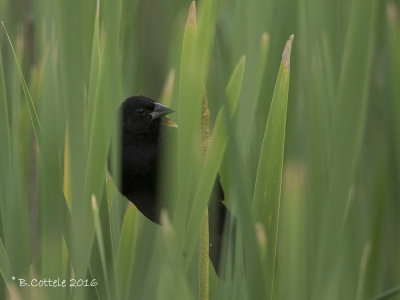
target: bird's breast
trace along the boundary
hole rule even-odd
[[[121,164],[122,186],[122,190],[125,195],[136,191],[143,192],[155,190],[155,185],[157,180],[158,168],[158,158],[159,148],[157,144],[152,145],[148,145],[145,147],[141,147],[140,145],[124,146],[122,150]]]

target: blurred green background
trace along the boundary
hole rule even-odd
[[[193,42],[188,32],[183,43],[186,22],[190,1],[124,0],[81,1],[77,0],[0,0],[0,17],[9,35],[1,27],[0,102],[0,299],[373,299],[400,299],[400,3],[393,0],[318,1],[314,0],[200,0],[196,3],[198,12],[197,32]],[[220,173],[228,204],[238,219],[237,251],[233,260],[227,259],[227,269],[234,268],[232,279],[219,280],[210,268],[209,289],[199,282],[202,272],[197,265],[202,217],[186,228],[185,223],[174,222],[176,233],[169,226],[159,227],[147,221],[119,195],[106,170],[107,154],[117,107],[127,97],[141,94],[161,100],[179,110],[176,118],[183,133],[178,138],[178,153],[186,153],[200,131],[200,106],[186,102],[200,103],[203,85],[207,91],[212,127],[217,123],[217,115],[238,98],[236,112],[225,119],[226,130],[222,134],[227,143],[220,152],[211,152],[211,158],[221,154],[220,168],[208,174]],[[177,202],[190,198],[207,176],[197,170],[201,164],[195,154],[178,158],[178,167],[192,165],[185,175],[178,175]],[[270,100],[279,101],[281,77],[277,77],[284,45],[291,33],[295,35],[291,58],[288,106],[273,111]],[[50,278],[95,280],[97,287],[38,288],[21,286],[13,277],[28,280]],[[194,253],[190,263],[181,263],[178,253],[182,253],[181,234]],[[208,199],[200,193],[203,200],[190,200],[186,208],[178,208],[178,216],[188,217],[192,207]],[[260,194],[265,174],[272,174],[265,181],[278,192],[270,197]],[[257,222],[257,210],[273,215]],[[276,255],[269,261],[277,233]],[[183,125],[192,119],[194,128]]]

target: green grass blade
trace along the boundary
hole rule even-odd
[[[3,64],[3,60],[2,53],[0,47],[0,123],[0,136],[2,137],[2,141],[0,144],[0,182],[3,184],[5,181],[5,177],[10,167],[11,143],[10,133],[9,112],[7,100],[6,87],[4,79]]]
[[[239,154],[240,148],[234,133],[234,124],[230,118],[225,118],[226,126],[229,138],[226,150],[227,152],[228,163],[230,168],[230,183],[225,192],[228,196],[232,215],[237,218],[237,228],[229,228],[229,230],[235,229],[238,236],[235,252],[237,252],[235,260],[236,264],[232,267],[236,278],[236,282],[245,282],[245,290],[242,285],[239,293],[235,294],[237,300],[242,299],[241,295],[246,294],[248,299],[266,299],[267,295],[266,282],[260,255],[259,246],[257,240],[254,221],[251,211],[250,201],[242,201],[251,198],[251,193],[247,184],[244,184],[243,176],[243,172],[245,165],[243,157]],[[223,289],[224,294],[229,293]],[[237,256],[244,255],[241,257]]]
[[[65,120],[64,118],[61,99],[59,92],[59,82],[57,61],[58,61],[56,44],[54,40],[48,40],[47,47],[42,63],[43,69],[39,71],[43,74],[43,84],[40,102],[40,122],[43,126],[41,132],[41,151],[37,157],[38,180],[39,228],[39,276],[59,277],[65,265],[61,258],[62,254],[62,246],[64,198],[62,194],[62,165],[59,159],[63,155],[64,145]],[[49,290],[48,296],[52,298],[63,298],[66,294],[66,289],[59,288]]]
[[[200,233],[200,227],[202,215],[197,212],[205,210],[201,209],[205,207],[210,195],[220,166],[225,153],[228,137],[228,133],[225,126],[225,120],[227,111],[225,109],[221,109],[218,114],[213,130],[209,147],[204,159],[202,173],[198,185],[193,207],[192,207],[188,222],[186,246],[185,245],[186,253],[189,258],[192,254]],[[228,101],[229,109],[231,113],[231,117],[235,114],[241,90],[246,60],[244,55],[239,61],[236,66],[227,85],[226,92]]]
[[[31,120],[33,130],[37,143],[38,141],[39,148],[40,150],[40,144],[38,138],[39,138],[40,130],[40,124],[38,116],[33,102],[27,85],[20,65],[18,61],[18,58],[13,46],[11,39],[9,35],[5,26],[4,22],[2,20],[2,25],[5,32],[7,36],[11,49],[13,53],[19,77],[23,90],[28,108],[29,115]]]
[[[0,136],[2,137],[2,141],[0,144],[0,198],[3,199],[5,198],[5,187],[11,166],[10,164],[11,158],[11,141],[10,134],[9,113],[6,92],[6,88],[4,79],[3,66],[3,61],[1,47],[0,48]],[[0,271],[2,275],[5,282],[9,281],[11,276],[11,269],[6,249],[5,249],[2,238],[3,238],[3,233],[0,242]],[[5,208],[2,200],[0,203],[0,209],[4,210]]]
[[[399,15],[399,7],[391,1],[387,7],[387,11],[389,27],[389,38],[390,43],[391,59],[390,63],[392,72],[393,80],[393,113],[394,125],[396,148],[400,150],[400,86],[397,82],[396,79],[400,78],[400,23],[398,13]],[[400,174],[400,155],[397,155],[397,166],[398,174]],[[398,177],[400,181],[400,176],[398,176]]]
[[[308,270],[305,266],[305,261],[306,257],[304,254],[308,246],[304,236],[305,232],[308,233],[305,225],[308,221],[306,216],[307,208],[305,204],[308,200],[305,191],[306,170],[305,166],[302,162],[290,159],[285,161],[282,186],[282,192],[280,214],[279,233],[277,259],[278,260],[275,280],[274,295],[274,299],[307,299],[307,282]],[[266,236],[264,246],[260,249],[264,250],[269,242]],[[285,288],[290,285],[290,288]]]
[[[195,172],[200,167],[201,123],[201,100],[203,80],[204,74],[196,74],[192,71],[200,66],[196,65],[198,59],[195,47],[196,35],[198,34],[196,26],[196,6],[193,0],[189,9],[188,17],[183,39],[182,48],[179,87],[178,110],[178,122],[179,126],[178,137],[177,152],[179,158],[177,164],[177,186],[178,190],[175,217],[174,221],[176,230],[180,232],[179,237],[183,236],[183,231],[190,206],[190,194],[193,187],[193,183],[196,179]]]
[[[107,12],[105,19],[104,31],[102,43],[102,53],[99,72],[98,87],[93,106],[92,119],[90,126],[90,131],[88,153],[88,160],[85,187],[85,194],[89,194],[94,193],[99,200],[103,191],[105,175],[105,165],[107,157],[113,122],[115,118],[115,113],[120,102],[119,92],[120,92],[118,77],[114,74],[119,74],[119,58],[117,45],[118,43],[119,23],[121,11],[121,1],[112,3],[112,5],[105,2],[103,10]],[[96,39],[93,43],[93,47],[99,48],[98,34],[94,34]],[[93,71],[96,72],[96,62],[94,62]],[[94,24],[99,24],[97,19]],[[97,13],[96,19],[99,17]]]
[[[400,293],[400,286],[397,286],[382,293],[371,299],[369,300],[380,300],[389,299],[394,296],[395,296]]]
[[[259,135],[260,120],[263,119],[259,117],[260,111],[264,111],[260,108],[263,107],[261,101],[264,99],[261,99],[260,95],[263,84],[263,79],[267,63],[270,45],[269,37],[268,33],[263,33],[260,41],[260,45],[258,50],[258,54],[256,59],[257,63],[258,63],[254,73],[254,88],[253,95],[255,99],[249,103],[250,107],[248,108],[250,113],[249,122],[245,129],[247,130],[245,135],[246,139],[243,145],[248,145],[251,143],[252,147],[247,147],[248,150],[252,149],[254,147],[260,147],[261,141],[257,140]],[[252,151],[247,151],[248,155],[253,156],[254,154]],[[251,161],[251,157],[247,159]]]
[[[331,136],[330,186],[324,208],[319,251],[319,256],[317,260],[316,287],[314,298],[326,298],[329,294],[333,298],[340,293],[334,288],[340,275],[339,266],[343,266],[338,258],[344,258],[338,249],[344,249],[344,243],[343,234],[348,232],[341,230],[346,222],[345,213],[350,197],[350,193],[358,163],[364,131],[371,70],[371,61],[373,50],[375,20],[377,9],[377,0],[357,0],[352,3],[348,29],[346,38],[336,102],[334,107]],[[331,270],[328,281],[326,275],[327,269]],[[353,238],[349,236],[349,240]]]
[[[106,176],[105,170],[109,148],[111,133],[117,107],[121,99],[120,94],[119,77],[115,75],[120,73],[119,50],[117,46],[119,42],[119,26],[120,22],[122,1],[111,2],[105,1],[97,3],[97,7],[94,25],[94,31],[92,49],[92,57],[89,83],[95,86],[88,86],[93,98],[89,99],[89,133],[88,156],[85,183],[85,195],[92,194],[99,200],[100,214],[99,220],[94,219],[94,226],[99,253],[96,249],[92,252],[91,269],[95,274],[101,274],[98,262],[102,265],[102,276],[105,283],[105,288],[100,285],[98,289],[100,294],[106,294],[106,298],[113,298],[114,292],[113,248],[111,243],[110,220],[110,213],[105,190]],[[100,9],[103,17],[104,25],[101,31],[101,46],[100,43],[100,30],[99,25]],[[101,232],[100,222],[105,227]],[[88,232],[91,236],[93,231]]]
[[[267,289],[270,294],[268,299],[272,299],[274,284],[274,280],[276,257],[280,202],[284,152],[287,106],[288,100],[290,69],[290,57],[293,38],[292,34],[286,45],[282,57],[282,62],[278,74],[265,131],[259,161],[253,199],[253,212],[256,221],[260,223],[266,231],[268,240],[267,249],[267,253],[264,270],[267,277]]]
[[[94,103],[96,98],[96,94],[99,74],[100,54],[100,30],[99,19],[100,9],[99,4],[100,6],[100,0],[97,0],[96,14],[95,16],[93,32],[91,59],[90,71],[88,87],[89,88],[88,93],[88,103],[87,108],[88,120],[88,124],[92,124],[93,118],[94,107]]]
[[[93,38],[93,31],[96,3],[89,1],[72,0],[68,2],[56,1],[53,18],[58,21],[55,22],[60,62],[59,68],[61,97],[64,105],[67,130],[67,138],[68,160],[65,167],[67,178],[66,177],[68,202],[70,200],[71,216],[71,245],[70,252],[74,275],[78,278],[85,278],[87,275],[93,241],[94,232],[90,198],[91,193],[85,194],[85,181],[87,161],[87,138],[85,134],[87,126],[87,119],[86,114],[88,82],[89,78],[91,49]],[[72,297],[76,299],[84,299],[91,289],[74,289]]]
[[[1,236],[9,259],[11,274],[17,278],[28,274],[32,256],[31,252],[31,245],[29,239],[31,232],[29,225],[28,202],[28,190],[27,163],[30,159],[23,160],[28,156],[33,159],[33,156],[31,151],[33,143],[32,138],[32,122],[29,121],[28,105],[22,105],[20,100],[24,98],[21,93],[21,77],[16,63],[12,60],[8,63],[8,60],[2,61],[8,64],[8,73],[4,73],[7,86],[7,100],[9,107],[10,152],[5,167],[2,171],[5,176],[0,185],[1,221],[2,221]],[[21,58],[24,48],[20,36],[17,37],[15,57]],[[7,148],[7,140],[3,146]],[[7,154],[7,151],[1,155]],[[32,231],[36,231],[33,227]]]
[[[4,200],[4,186],[10,169],[11,149],[10,129],[9,118],[9,114],[6,93],[6,88],[4,80],[3,65],[2,61],[3,61],[1,49],[0,47],[0,123],[0,136],[2,137],[2,141],[0,145],[0,197]],[[0,271],[2,275],[5,282],[9,281],[11,277],[11,270],[6,249],[5,249],[2,238],[0,240]],[[4,209],[2,200],[0,206],[1,209]]]
[[[179,82],[178,119],[179,128],[178,132],[177,151],[178,158],[177,165],[177,197],[176,206],[173,223],[179,239],[178,243],[182,250],[184,246],[183,241],[187,220],[190,213],[190,209],[193,204],[194,194],[196,190],[196,184],[199,178],[199,172],[201,164],[201,107],[203,92],[203,87],[206,77],[211,45],[215,33],[216,11],[215,7],[218,1],[207,1],[203,2],[200,10],[198,21],[200,27],[196,28],[196,8],[194,0],[190,7],[182,45],[182,49]]]
[[[103,278],[105,286],[104,291],[105,289],[106,296],[107,297],[103,299],[112,299],[111,294],[110,285],[110,281],[112,277],[108,275],[112,274],[111,270],[108,270],[106,257],[105,244],[103,239],[103,235],[101,223],[99,215],[99,209],[97,205],[96,197],[93,194],[91,199],[92,203],[92,208],[94,224],[96,238],[98,246],[100,256],[100,260],[103,273]],[[102,291],[104,287],[100,287],[100,291]],[[103,298],[103,295],[100,296]]]
[[[199,300],[209,300],[209,222],[207,210],[204,216],[203,223],[201,231],[200,243],[199,266]]]
[[[7,252],[5,248],[2,240],[0,238],[0,272],[5,282],[9,282],[11,278],[11,270],[10,263],[9,261]]]
[[[132,275],[133,266],[135,254],[134,250],[135,248],[135,226],[136,220],[137,210],[134,206],[130,206],[126,211],[124,219],[120,238],[118,255],[116,259],[116,265],[117,287],[118,295],[119,299],[128,299],[131,292],[130,284]]]

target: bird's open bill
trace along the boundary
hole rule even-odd
[[[168,119],[169,118],[164,118],[162,122],[162,124],[167,126],[169,127],[178,128],[178,124],[172,120]]]

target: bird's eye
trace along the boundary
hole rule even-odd
[[[142,108],[138,108],[136,111],[137,114],[142,114],[142,116],[145,112],[146,111]]]

